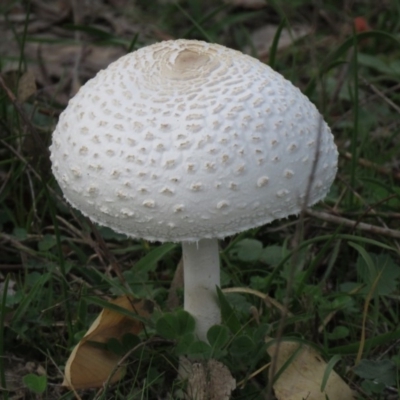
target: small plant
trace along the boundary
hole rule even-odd
[[[47,380],[46,376],[41,376],[33,374],[26,374],[22,379],[23,382],[26,387],[31,391],[39,395],[43,394],[46,391],[47,387]]]

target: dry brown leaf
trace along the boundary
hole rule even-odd
[[[236,388],[236,381],[232,376],[228,368],[219,361],[212,359],[200,362],[194,361],[184,357],[180,358],[179,374],[180,378],[187,381],[187,392],[185,398],[189,400],[229,400],[231,396],[231,392]]]
[[[36,92],[36,85],[35,74],[30,70],[20,74],[18,68],[12,69],[13,68],[4,70],[2,75],[6,85],[12,92],[17,92],[15,93],[18,103],[23,103],[31,96]]]
[[[324,391],[321,393],[321,386],[327,365],[318,353],[311,347],[295,342],[287,341],[283,341],[279,343],[278,353],[276,343],[271,344],[267,349],[268,354],[273,358],[277,357],[275,367],[276,374],[285,364],[289,359],[290,362],[279,376],[273,386],[277,400],[326,400],[328,395],[329,400],[351,400],[355,399],[355,395],[348,385],[344,382],[336,372],[332,370],[330,374]],[[266,343],[270,342],[272,338],[266,338]]]
[[[136,335],[142,331],[143,327],[142,323],[136,319],[124,315],[109,309],[104,309],[93,323],[85,335],[72,352],[67,362],[65,369],[65,376],[62,385],[69,388],[82,389],[100,387],[108,380],[111,373],[115,372],[108,383],[115,383],[124,376],[124,368],[118,366],[121,356],[94,345],[90,342],[107,343],[109,339],[114,338],[120,340],[125,334],[130,333]],[[142,317],[147,318],[151,314],[153,304],[147,300],[138,300],[128,296],[122,296],[110,302],[110,303],[135,313]]]
[[[30,71],[26,71],[20,78],[18,83],[17,98],[19,102],[23,103],[32,95],[36,92],[36,86],[35,75]]]

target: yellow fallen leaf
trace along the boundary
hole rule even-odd
[[[73,350],[67,362],[65,369],[65,376],[62,385],[69,388],[82,389],[100,387],[108,380],[111,373],[115,371],[108,383],[114,383],[123,377],[125,371],[123,367],[116,368],[121,358],[122,357],[100,346],[96,346],[93,342],[106,344],[110,338],[121,340],[124,335],[128,333],[138,335],[143,328],[143,323],[134,318],[129,317],[110,309],[104,309],[92,324],[85,335]],[[148,318],[152,310],[152,302],[145,300],[138,300],[128,296],[122,296],[110,302],[110,303],[135,313],[142,317]]]
[[[278,343],[272,343],[266,350],[273,360],[276,356],[275,365],[275,374],[279,372],[283,366],[284,369],[276,381],[273,386],[277,400],[327,400],[351,400],[355,399],[354,393],[335,371],[331,371],[323,392],[321,392],[321,385],[323,380],[327,365],[318,353],[312,348],[308,346],[297,342],[289,341],[281,341],[277,352]],[[266,337],[266,344],[273,339]]]

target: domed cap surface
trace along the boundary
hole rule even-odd
[[[51,154],[54,174],[69,202],[93,220],[129,236],[162,241],[196,241],[203,238],[220,238],[300,212],[306,197],[310,206],[325,196],[336,175],[338,154],[330,130],[313,104],[296,88],[275,71],[253,58],[222,46],[198,41],[178,40],[158,43],[122,57],[85,84],[63,112],[53,135]],[[311,172],[313,180],[309,186]]]

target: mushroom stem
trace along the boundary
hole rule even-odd
[[[221,322],[220,308],[217,302],[216,286],[220,287],[220,268],[218,239],[202,239],[195,243],[182,242],[184,271],[184,309],[192,315],[196,321],[196,334],[200,340],[207,341],[207,332],[210,327]]]

